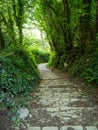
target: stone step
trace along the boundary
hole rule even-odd
[[[97,107],[68,107],[68,106],[64,106],[63,108],[62,106],[58,106],[58,107],[41,107],[41,108],[33,108],[33,111],[39,111],[39,110],[47,110],[47,112],[50,112],[53,113],[53,112],[64,112],[65,111],[67,113],[67,112],[71,112],[72,113],[73,112],[74,113],[75,112],[76,113],[80,111],[81,112],[82,111],[83,112],[83,111],[88,111],[88,112],[90,111],[95,113],[98,114],[98,108]],[[74,111],[74,112],[73,111]],[[76,111],[76,112],[75,111]]]
[[[64,98],[60,99],[61,98],[57,99],[47,98],[41,99],[41,97],[38,101],[37,103],[36,101],[36,99],[32,105],[33,108],[37,108],[41,103],[41,107],[45,108],[43,107],[47,108],[45,107],[54,107],[52,108],[59,107],[67,107],[65,106],[70,107],[95,107],[96,106],[95,102],[89,101],[91,100],[83,99],[72,99],[74,98],[70,99],[62,99]],[[35,103],[35,101],[36,102],[36,106]]]
[[[48,86],[43,86],[45,87],[40,86],[37,90],[36,93],[38,91],[39,93],[39,90],[44,92],[45,93],[49,91],[49,92],[53,92],[51,91],[59,93],[58,92],[64,93],[62,92],[81,92],[83,91],[79,88],[76,89],[75,87],[64,87],[66,86],[62,87],[53,87],[49,88]]]
[[[59,105],[60,103],[62,108],[62,103],[64,106],[67,105],[74,103],[80,102],[85,103],[89,102],[89,100],[87,99],[71,98],[67,99],[62,97],[63,98],[58,98],[54,99],[50,98],[44,98],[40,99],[42,98],[39,99],[39,103],[42,103],[42,105],[46,105],[44,106],[51,104],[49,105],[54,104],[54,105],[57,104]],[[92,102],[91,101],[91,103],[92,103]]]
[[[81,111],[82,110],[87,111],[85,110],[92,111],[97,110],[97,107],[68,107],[64,106],[66,107],[59,107],[61,106],[52,108],[51,107],[49,108],[48,106],[47,111],[53,112],[58,111],[67,111],[65,112],[69,111],[73,111],[71,110],[77,111]],[[98,113],[98,111],[95,112]]]
[[[69,120],[73,126],[74,125],[83,124],[81,123],[88,125],[95,125],[98,120],[98,111],[96,107],[59,107],[61,106],[54,108],[49,107],[51,108],[47,107],[49,108],[41,108],[33,109],[32,112],[34,114],[34,118],[37,112],[37,119],[39,115],[39,119],[40,117],[40,113],[46,113],[43,111],[47,111],[45,112],[52,117],[55,117],[60,118],[61,122],[61,123],[68,124]],[[44,119],[47,119],[46,121],[47,123],[47,120],[48,120],[47,115],[45,116],[44,114]],[[51,117],[50,121],[52,119]],[[42,117],[41,119],[43,120]]]
[[[53,92],[47,91],[48,92],[41,91],[40,93],[36,93],[33,95],[38,96],[40,96],[41,100],[42,98],[45,99],[43,98],[50,99],[48,98],[53,99],[60,99],[58,98],[63,99],[61,98],[66,99],[73,99],[71,98],[75,99],[73,98],[77,99],[76,98],[82,99],[80,98],[84,99],[88,99],[88,97],[81,93],[77,92],[72,92],[70,93],[66,92],[58,93],[60,92],[55,92],[51,91]]]
[[[66,81],[60,81],[62,82],[58,81],[52,81],[54,80],[50,81],[52,80],[46,82],[46,81],[41,82],[39,86],[42,87],[55,88],[63,88],[67,86],[70,86],[76,87],[80,86],[73,83]]]
[[[96,105],[94,103],[84,100],[81,101],[77,100],[73,102],[68,102],[70,101],[66,99],[66,102],[64,102],[60,100],[57,102],[54,101],[53,103],[53,101],[51,102],[46,101],[42,102],[41,101],[42,107],[48,107],[46,106],[51,107],[60,107],[58,106],[64,107],[68,106],[69,107],[95,107]]]
[[[86,125],[95,125],[96,123],[97,120],[98,122],[98,112],[96,107],[63,107],[51,108],[47,107],[49,108],[42,108],[34,109],[32,110],[32,114],[35,118],[35,115],[37,119],[41,119],[40,118],[42,119],[41,121],[39,120],[40,123],[42,123],[43,118],[44,120],[45,118],[44,123],[46,122],[47,123],[48,119],[50,123],[52,120],[52,118],[59,119],[60,119],[61,123],[68,124],[70,121],[70,124],[75,125],[81,124],[85,124],[86,122]],[[48,113],[45,115],[41,115],[43,117],[41,118],[40,115],[41,113]],[[48,115],[49,117],[49,114],[51,118],[50,119],[46,116]],[[56,119],[55,122],[56,124]]]
[[[49,126],[51,127],[48,126],[46,127],[28,127],[27,130],[98,130],[98,128],[95,126],[69,126],[57,127]]]

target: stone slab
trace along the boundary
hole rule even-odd
[[[81,126],[64,126],[59,129],[61,130],[83,130],[83,127]]]
[[[58,130],[58,127],[43,127],[42,130]]]
[[[87,125],[86,130],[98,130],[98,128],[95,126],[88,126]]]
[[[28,127],[28,129],[26,130],[41,130],[41,128],[39,127]]]
[[[61,130],[84,130],[83,126],[64,126],[59,129]],[[86,125],[85,130],[98,130],[98,128],[95,126],[87,126]]]

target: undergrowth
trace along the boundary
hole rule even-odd
[[[93,52],[87,52],[82,55],[78,56],[72,64],[71,62],[71,65],[69,69],[69,71],[72,75],[77,76],[79,76],[87,80],[88,82],[93,83],[96,85],[98,84],[98,50],[96,50],[96,51],[92,53]]]
[[[48,66],[53,66],[51,67],[56,68],[58,64],[58,60],[59,58],[56,52],[51,52],[50,58],[49,59]]]
[[[1,51],[0,58],[0,109],[5,108],[4,107],[7,108],[10,112],[11,110],[12,114],[16,114],[17,108],[18,110],[19,105],[24,105],[27,103],[26,101],[30,95],[30,94],[33,90],[38,84],[40,80],[40,76],[38,71],[37,68],[36,61],[35,63],[34,58],[32,54],[29,50],[27,50],[22,47],[16,47],[18,48],[6,50],[2,52]],[[17,120],[14,121],[17,122]],[[3,107],[1,106],[5,106]]]
[[[39,48],[35,48],[31,50],[32,53],[35,58],[37,64],[43,63],[47,63],[49,59],[50,54],[48,53],[50,52],[45,52],[38,49]]]

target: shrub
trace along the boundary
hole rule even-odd
[[[84,71],[82,75],[89,81],[87,82],[96,82],[94,83],[98,84],[98,51],[97,51],[90,56],[92,57],[89,57],[88,65],[87,66],[85,70],[85,73]]]
[[[14,97],[13,99],[13,95],[15,97],[23,95],[27,95],[27,93],[31,92],[36,86],[39,82],[40,81],[40,77],[39,73],[37,69],[37,67],[31,52],[27,50],[19,48],[18,48],[11,52],[8,52],[8,50],[0,54],[0,105],[3,101],[8,108],[10,104],[10,109],[13,104],[17,105],[17,104]]]
[[[36,83],[36,77],[34,77],[20,69],[16,67],[14,66],[16,65],[13,65],[11,60],[7,58],[2,59],[4,58],[0,59],[2,63],[2,69],[0,69],[1,77],[0,75],[1,81],[0,79],[1,88],[0,88],[2,93],[2,91],[5,92],[10,93],[15,95],[20,93],[24,93],[29,91],[33,88],[31,87],[34,87]]]
[[[39,73],[37,69],[37,65],[35,61],[35,59],[30,50],[19,47],[20,48],[16,48],[13,53],[13,55],[8,55],[7,57],[11,60],[12,64],[13,64],[18,68],[22,70],[30,75],[32,75],[34,79],[37,78],[41,77],[39,75]]]
[[[89,82],[95,82],[93,83],[98,84],[98,52],[96,49],[96,51],[92,53],[90,52],[84,53],[84,55],[77,57],[69,69],[69,71],[72,75],[76,76],[74,75],[79,76],[84,78]]]
[[[59,61],[57,60],[58,58],[57,54],[54,52],[52,52],[50,56],[50,58],[48,64],[49,66],[56,67],[57,62]]]
[[[48,62],[49,58],[49,55],[51,55],[47,52],[45,52],[38,50],[38,48],[34,49],[31,50],[31,51],[34,57],[35,57],[35,62],[36,60],[37,64],[44,63]]]
[[[73,63],[71,63],[71,68],[70,66],[69,71],[72,75],[76,76],[75,75],[79,76],[80,75],[81,77],[81,73],[86,70],[85,69],[86,58],[88,57],[84,56],[79,57],[81,56],[77,57]]]
[[[21,46],[22,47],[16,47],[12,49],[12,48],[8,50],[8,49],[4,51],[0,54],[0,109],[9,108],[13,119],[14,116],[15,118],[15,120],[12,119],[16,125],[17,122],[18,124],[20,123],[18,118],[17,117],[17,110],[20,104],[21,105],[26,105],[29,99],[27,98],[30,97],[30,93],[38,84],[40,80],[40,76],[38,70],[37,71],[37,66],[34,60],[34,58],[31,52],[30,51],[25,49]],[[4,106],[3,108],[1,107]]]

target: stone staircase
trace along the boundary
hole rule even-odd
[[[24,128],[20,128],[20,130],[98,130],[97,126],[98,124],[98,106],[87,96],[85,92],[83,92],[81,88],[81,84],[75,83],[66,75],[57,71],[52,71],[46,67],[46,64],[40,64],[38,67],[40,71],[41,75],[41,79],[42,78],[39,86],[37,89],[34,94],[32,94],[34,100],[32,101],[29,110],[30,108],[30,114],[28,118],[23,122],[25,122],[25,126]]]

